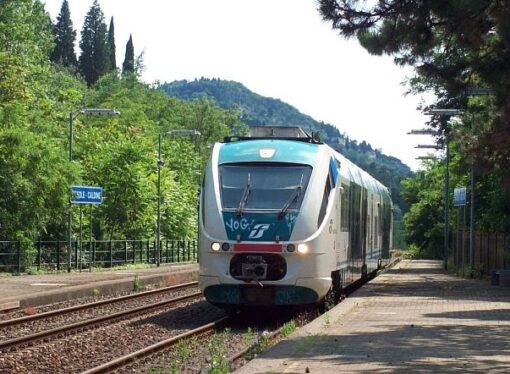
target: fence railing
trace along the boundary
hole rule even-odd
[[[155,240],[122,240],[100,241],[73,241],[70,251],[67,241],[36,241],[30,249],[24,249],[19,241],[0,241],[0,272],[22,273],[31,268],[39,270],[66,270],[70,265],[72,269],[80,269],[96,267],[110,268],[118,265],[143,263],[150,264],[158,263],[157,245]],[[161,240],[161,247],[159,259],[160,263],[198,262],[198,246],[196,240]]]
[[[510,235],[483,233],[476,233],[473,238],[472,263],[474,267],[481,269],[487,274],[496,269],[508,269],[510,266]],[[471,263],[470,236],[468,231],[457,230],[453,233],[451,246],[453,263],[456,268],[463,269],[469,267]]]

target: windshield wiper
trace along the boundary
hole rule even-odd
[[[250,196],[251,190],[250,178],[251,176],[249,172],[248,175],[248,180],[243,192],[238,208],[236,210],[236,216],[238,217],[242,216],[243,212],[244,209],[248,200],[249,194]]]
[[[300,183],[294,190],[287,201],[286,201],[284,205],[278,214],[278,219],[282,219],[285,215],[288,209],[301,194],[303,179],[304,175],[302,174],[301,178]]]

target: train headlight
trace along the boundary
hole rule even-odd
[[[300,254],[304,254],[308,253],[309,249],[307,244],[302,243],[298,245],[297,249]]]
[[[211,245],[211,247],[212,251],[216,251],[215,252],[219,251],[221,247],[219,243],[218,242],[214,242]]]
[[[295,250],[295,245],[293,244],[288,244],[286,248],[287,250],[287,252],[294,252]]]
[[[228,243],[224,243],[221,245],[221,249],[226,252],[227,251],[231,250],[230,249],[230,244]]]

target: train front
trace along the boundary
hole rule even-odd
[[[314,179],[322,178],[318,160],[325,147],[310,142],[276,139],[256,139],[215,144],[205,176],[200,205],[200,287],[209,302],[224,307],[235,307],[250,305],[266,306],[311,304],[317,302],[330,287],[329,275],[323,279],[318,275],[319,267],[315,257],[321,255],[310,250],[310,243],[317,231],[317,218],[310,220],[306,216],[317,217],[324,187],[314,187]],[[320,197],[318,202],[313,199],[314,195]]]

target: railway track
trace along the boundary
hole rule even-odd
[[[48,340],[53,337],[61,337],[75,332],[88,330],[104,324],[107,322],[113,322],[134,315],[144,313],[157,308],[174,304],[183,301],[197,298],[203,296],[199,291],[194,293],[165,300],[134,308],[124,310],[119,312],[81,321],[63,326],[42,331],[32,334],[11,339],[0,342],[0,351],[3,352],[32,344],[41,340]],[[194,286],[196,282],[165,288],[165,290],[157,290],[149,291],[143,294],[129,295],[109,300],[106,300],[44,313],[39,316],[28,316],[32,318],[17,318],[19,319],[4,322],[12,322],[8,326],[15,324],[25,323],[29,321],[51,317],[81,310],[141,297],[163,292],[173,291]]]
[[[134,352],[128,354],[117,358],[94,368],[85,371],[81,374],[91,374],[108,373],[112,371],[126,366],[136,360],[140,360],[149,356],[157,352],[168,348],[180,341],[196,336],[206,334],[225,324],[229,319],[229,317],[223,317],[215,321],[203,325],[197,328],[170,338],[161,341]]]
[[[156,353],[172,347],[181,341],[189,339],[196,336],[206,336],[212,332],[217,331],[220,327],[228,325],[232,317],[224,317],[182,334],[163,340],[139,350],[114,359],[110,361],[85,371],[81,374],[101,374],[108,373],[120,370],[133,363],[147,358]],[[243,358],[261,344],[257,342],[246,347],[238,350],[234,353],[230,354],[227,360],[228,366],[231,368],[235,367],[235,363]],[[268,334],[265,338],[269,341],[276,339],[282,333],[282,327]]]
[[[34,341],[51,339],[50,343],[43,342],[31,347],[32,341],[19,342],[4,350],[3,361],[10,372],[79,372],[94,373],[117,372],[146,372],[155,368],[172,372],[176,371],[199,372],[210,367],[215,362],[211,358],[210,346],[216,342],[218,336],[225,338],[223,357],[226,364],[233,370],[241,366],[255,354],[268,347],[267,340],[279,340],[277,326],[268,328],[244,319],[235,318],[233,323],[217,309],[202,301],[194,302],[190,304],[184,301],[174,308],[161,312],[157,309],[141,316],[135,315],[124,317],[115,315],[111,318],[120,322],[107,324],[108,320],[91,322],[101,328],[72,326],[71,330],[78,333],[51,331],[48,338],[38,336]],[[248,330],[255,331],[256,337],[248,344],[245,338]],[[307,323],[317,315],[302,320],[296,319],[298,327]],[[182,357],[184,346],[190,352],[187,358]],[[261,339],[265,342],[263,346],[254,347]],[[53,340],[51,335],[60,337]],[[148,309],[156,306],[149,304]],[[177,300],[167,300],[171,303]],[[221,326],[226,330],[220,331]]]
[[[0,328],[7,327],[51,317],[84,310],[94,308],[105,305],[117,303],[125,301],[132,300],[148,296],[186,288],[197,286],[198,282],[195,281],[173,286],[165,287],[152,290],[122,296],[84,304],[69,307],[36,314],[17,318],[0,321]]]
[[[164,306],[145,313],[128,316],[117,321],[102,323],[96,328],[88,330],[80,329],[75,333],[63,333],[47,341],[39,339],[36,344],[28,343],[7,350],[0,355],[0,365],[5,372],[16,373],[57,373],[80,372],[89,368],[97,366],[141,349],[151,344],[177,336],[195,329],[204,324],[225,317],[222,311],[208,304],[201,297],[192,300],[182,301],[170,308]]]

